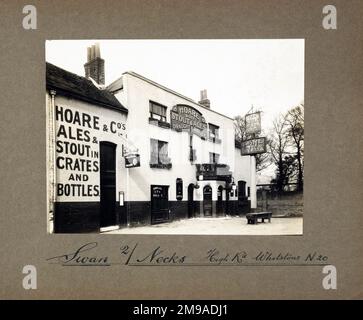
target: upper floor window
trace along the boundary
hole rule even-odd
[[[213,164],[219,163],[219,156],[220,156],[219,154],[210,152],[209,155],[209,163],[215,163]]]
[[[171,168],[171,160],[168,156],[168,142],[158,140],[154,139],[150,139],[150,167],[155,168]]]
[[[209,123],[209,138],[214,139],[218,139],[219,137],[219,127],[213,124]]]
[[[166,122],[166,115],[167,107],[152,101],[151,102],[150,100],[149,105],[150,118],[164,122]]]

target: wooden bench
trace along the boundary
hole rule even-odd
[[[250,213],[246,214],[247,222],[247,224],[256,224],[258,223],[258,219],[261,219],[263,223],[265,219],[269,219],[268,220],[270,223],[271,221],[272,212],[259,212],[255,213]]]

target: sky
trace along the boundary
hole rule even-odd
[[[245,114],[252,107],[263,111],[262,118],[262,126],[264,130],[268,131],[274,118],[288,109],[301,103],[304,99],[304,39],[276,39],[262,40],[256,40],[52,40],[46,42],[46,61],[84,77],[84,64],[87,60],[87,47],[92,45],[96,42],[100,43],[101,56],[105,61],[105,69],[106,85],[117,79],[126,71],[134,71],[156,82],[182,94],[196,101],[200,101],[200,91],[206,88],[212,109],[228,116],[232,117]]]
[[[101,57],[105,60],[105,71],[106,85],[117,79],[126,71],[133,71],[196,101],[200,101],[200,91],[206,88],[211,104],[211,109],[231,117],[245,114],[252,108],[262,111],[262,128],[264,132],[270,132],[274,118],[304,101],[304,39],[260,39],[256,40],[228,39],[221,40],[50,40],[46,41],[46,61],[84,77],[84,65],[87,61],[87,48],[97,42],[100,44]],[[273,173],[273,168],[265,172],[270,177]]]

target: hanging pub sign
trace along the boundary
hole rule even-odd
[[[125,167],[127,168],[140,167],[140,155],[138,154],[128,154],[124,156],[125,160]]]
[[[247,140],[241,142],[241,154],[244,155],[252,155],[264,153],[266,152],[266,138],[264,137],[261,137],[253,139]]]
[[[195,134],[203,139],[207,139],[207,124],[201,112],[190,106],[186,105],[179,105],[174,106],[170,112],[171,125],[171,129],[179,132],[184,131],[192,133],[190,134]]]
[[[254,113],[246,114],[245,119],[246,134],[257,134],[261,132],[261,116],[260,112],[256,112]]]

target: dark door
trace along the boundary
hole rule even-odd
[[[212,216],[212,188],[209,186],[205,186],[203,190],[203,210],[204,216]]]
[[[116,195],[116,145],[112,143],[106,142],[100,142],[100,227],[104,227],[116,225],[116,215],[115,213]]]
[[[169,186],[152,185],[151,188],[151,223],[154,224],[165,222],[169,221],[169,209],[168,192]]]
[[[221,215],[222,213],[223,215],[223,197],[222,199],[223,187],[221,186],[218,187],[217,196],[217,213]]]
[[[194,207],[194,184],[189,184],[188,189],[188,218],[193,218],[195,214]]]
[[[226,189],[226,194],[225,209],[225,213],[226,215],[230,214],[230,202],[229,204],[230,193],[228,189]]]

